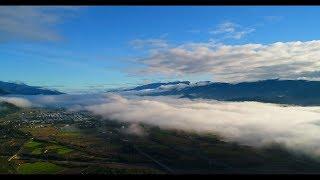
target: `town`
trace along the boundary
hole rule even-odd
[[[33,110],[29,110],[31,111],[22,112],[20,116],[21,116],[21,121],[27,123],[33,124],[40,123],[44,123],[48,124],[48,123],[52,124],[54,122],[69,122],[69,123],[85,121],[89,120],[93,118],[93,116],[86,112],[81,112],[63,111],[57,110],[53,111]]]

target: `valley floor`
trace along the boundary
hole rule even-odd
[[[137,135],[128,133],[129,124],[107,120],[103,120],[99,117],[93,116],[86,111],[79,114],[68,114],[63,110],[35,109],[20,109],[12,107],[7,107],[12,110],[0,115],[0,173],[7,174],[168,174],[208,174],[231,173],[273,173],[320,173],[320,161],[302,155],[290,153],[278,145],[271,146],[259,149],[224,141],[220,138],[212,134],[199,134],[174,130],[166,130],[142,124],[137,125],[143,130],[143,134]],[[54,113],[59,119],[55,121],[50,121]]]

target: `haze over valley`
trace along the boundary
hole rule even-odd
[[[0,8],[0,174],[7,174],[242,174],[306,174],[318,174],[320,170],[320,75],[319,71],[320,43],[318,39],[319,26],[313,25],[320,12],[318,7],[141,7],[75,7],[14,6]]]

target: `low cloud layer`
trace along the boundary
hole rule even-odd
[[[7,102],[15,105],[19,107],[25,108],[30,107],[33,105],[30,101],[24,98],[18,97],[0,97],[0,102]]]
[[[320,117],[320,107],[285,107],[273,104],[260,103],[254,102],[229,102],[207,101],[193,101],[185,99],[167,98],[129,99],[119,96],[108,96],[109,102],[99,105],[87,106],[86,109],[98,115],[101,115],[107,119],[111,119],[121,121],[135,123],[145,123],[167,129],[179,129],[188,131],[212,133],[218,134],[227,140],[258,147],[272,143],[279,143],[291,149],[315,155],[320,155],[320,147],[319,143],[320,137]]]
[[[67,108],[72,109],[79,110],[86,106],[90,105],[101,104],[107,102],[108,98],[108,96],[104,94],[79,94],[75,95],[64,94],[60,95],[26,95],[8,96],[0,97],[0,102],[3,101],[8,102],[20,107],[39,107],[39,108],[43,107],[56,108]]]
[[[278,42],[270,44],[255,44],[233,45],[228,45],[209,43],[199,43],[185,44],[171,48],[157,49],[153,51],[146,57],[141,58],[140,62],[146,66],[142,69],[138,73],[147,74],[159,74],[168,76],[175,75],[181,76],[184,75],[192,75],[211,74],[214,81],[227,82],[232,82],[251,81],[277,78],[284,79],[296,79],[319,80],[320,76],[319,67],[320,69],[320,40],[308,41],[303,42],[299,41],[291,42]]]
[[[48,106],[61,106],[68,107],[72,110],[87,110],[104,118],[134,124],[128,128],[128,132],[139,135],[144,134],[138,126],[139,123],[145,123],[151,125],[158,126],[165,129],[176,129],[201,133],[213,133],[219,135],[226,140],[257,147],[265,146],[271,143],[279,143],[292,150],[298,152],[302,152],[314,156],[320,156],[320,118],[320,107],[313,107],[283,106],[272,104],[253,102],[225,102],[209,100],[196,100],[180,99],[173,97],[128,97],[112,94],[98,94],[94,95],[73,95],[18,97],[25,101],[10,98],[0,99],[13,103],[25,106],[30,105],[43,107]],[[28,102],[26,104],[20,102]]]
[[[125,133],[139,136],[143,136],[147,134],[146,133],[142,127],[138,124],[130,124],[129,127],[126,128],[122,131]]]

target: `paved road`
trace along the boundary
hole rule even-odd
[[[164,164],[158,161],[151,156],[141,150],[137,147],[133,145],[132,145],[134,149],[142,155],[146,157],[159,166],[164,170],[167,172],[172,174],[173,173],[175,172],[170,168]]]

